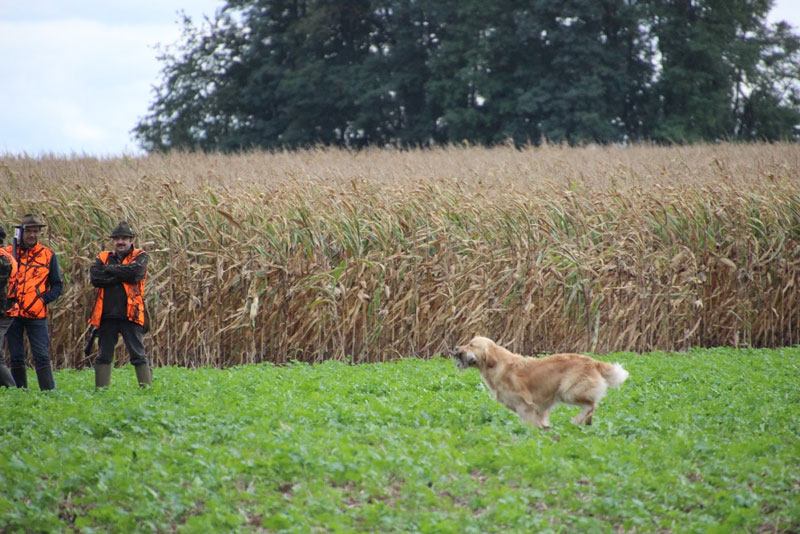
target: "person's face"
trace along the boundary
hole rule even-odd
[[[22,237],[25,248],[31,248],[36,245],[39,239],[41,232],[41,226],[25,226]]]
[[[114,249],[117,254],[123,254],[129,250],[133,242],[133,238],[127,237],[118,236],[116,237],[111,237]]]

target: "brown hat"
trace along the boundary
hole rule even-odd
[[[34,214],[26,214],[22,216],[20,223],[17,227],[30,227],[35,226],[42,227],[47,226],[40,217]]]
[[[127,237],[134,238],[135,236],[131,229],[127,221],[121,221],[113,231],[111,232],[109,237]]]

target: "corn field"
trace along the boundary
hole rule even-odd
[[[95,290],[89,285],[89,267],[99,252],[110,248],[109,231],[122,219],[130,222],[137,234],[136,246],[150,253],[146,300],[153,323],[145,342],[154,365],[229,366],[257,362],[344,360],[356,363],[432,356],[479,333],[522,353],[680,350],[696,346],[779,346],[800,344],[800,145],[756,145],[717,144],[686,147],[450,147],[413,151],[311,149],[299,152],[155,155],[119,158],[0,156],[0,221],[8,230],[26,211],[41,214],[48,224],[41,241],[56,251],[65,278],[64,295],[50,307],[52,357],[57,367],[85,367],[93,362],[82,354]],[[127,362],[128,354],[119,343],[116,361]]]

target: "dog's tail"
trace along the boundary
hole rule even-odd
[[[614,388],[618,387],[629,377],[629,372],[624,369],[621,364],[617,363],[611,364],[606,363],[602,371],[603,376],[607,382],[609,387]]]

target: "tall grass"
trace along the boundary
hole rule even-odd
[[[2,223],[10,224],[28,210],[46,215],[48,225],[43,241],[57,251],[66,277],[65,294],[52,308],[52,352],[58,365],[80,367],[89,363],[80,350],[93,297],[87,271],[97,252],[109,246],[107,232],[121,219],[129,220],[139,234],[137,245],[151,253],[147,302],[155,323],[146,343],[155,364],[227,366],[257,361],[384,361],[407,356],[428,357],[476,333],[486,334],[520,352],[679,350],[694,346],[780,346],[800,343],[800,314],[797,290],[800,260],[800,148],[795,145],[720,145],[681,148],[448,148],[409,152],[314,150],[292,153],[254,153],[230,156],[193,154],[110,159],[7,156],[0,161]]]

